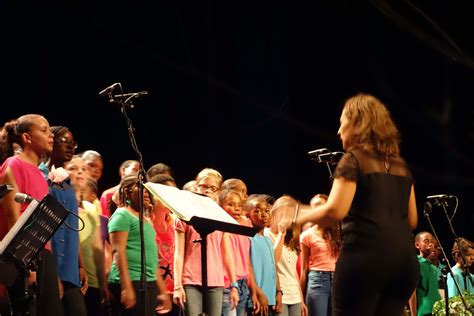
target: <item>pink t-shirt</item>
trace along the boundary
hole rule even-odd
[[[303,232],[300,237],[300,243],[304,245],[310,249],[309,258],[309,269],[316,271],[335,271],[335,265],[338,258],[331,255],[330,246],[330,242],[318,236],[315,232],[313,228],[311,228]]]
[[[249,270],[247,265],[247,261],[250,253],[250,240],[248,236],[233,234],[229,234],[229,237],[231,249],[232,261],[234,265],[235,272],[237,280],[249,278]],[[228,276],[227,271],[223,265],[224,275],[224,283],[226,288],[230,286],[230,280]]]
[[[116,190],[117,190],[118,186],[116,186],[103,191],[103,192],[100,198],[100,203],[102,211],[102,215],[107,216],[105,217],[110,217],[110,215],[107,207],[108,205],[109,200],[111,199]]]
[[[193,240],[199,239],[200,235],[195,231],[193,227],[178,219],[176,222],[176,230],[185,234],[185,250],[183,266],[182,281],[182,285],[202,285],[201,262],[201,247],[200,243],[194,243]],[[223,233],[220,231],[215,231],[207,236],[207,264],[208,286],[213,287],[224,287],[224,272],[222,259],[221,246],[222,237]]]
[[[38,200],[42,200],[44,196],[48,193],[48,184],[45,179],[44,176],[37,166],[20,159],[18,156],[12,156],[7,159],[0,168],[0,178],[3,178],[8,167],[10,167],[16,182],[18,188],[18,192],[26,194]],[[8,231],[7,219],[2,204],[0,204],[0,239],[4,238]],[[22,213],[27,208],[28,204],[21,204],[20,212]]]

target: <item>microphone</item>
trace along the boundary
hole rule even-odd
[[[309,156],[314,157],[312,156],[316,157],[324,153],[330,153],[330,150],[326,148],[320,148],[322,149],[318,149],[310,151],[308,153]]]
[[[103,96],[112,92],[115,88],[115,87],[120,86],[121,86],[121,83],[115,83],[113,84],[99,92],[99,96]]]
[[[344,152],[331,152],[329,149],[325,148],[320,148],[322,149],[318,149],[311,151],[309,151],[308,154],[312,160],[314,160],[320,163],[323,163],[321,162],[336,164],[339,160],[344,154]]]
[[[432,211],[432,204],[428,201],[427,200],[424,204],[423,209],[424,214],[426,215],[431,213]]]
[[[452,195],[441,194],[437,195],[427,196],[428,201],[429,200],[440,199],[452,199],[453,197]]]
[[[120,99],[121,98],[138,97],[145,95],[148,95],[148,91],[141,91],[133,93],[129,93],[114,95],[114,98]]]
[[[17,203],[24,204],[28,204],[32,202],[33,200],[37,200],[36,199],[24,193],[16,193],[14,199]]]
[[[318,160],[318,162],[329,162],[333,163],[338,162],[340,158],[344,155],[344,152],[329,152],[331,153],[326,153],[319,155]]]

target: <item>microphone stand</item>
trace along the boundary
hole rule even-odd
[[[134,132],[135,132],[132,122],[127,113],[126,107],[128,107],[133,109],[132,98],[128,98],[123,101],[118,98],[114,98],[113,94],[109,93],[108,95],[110,103],[114,103],[120,106],[120,110],[126,119],[128,133],[131,145],[136,155],[137,160],[140,165],[140,170],[138,173],[138,177],[137,182],[139,190],[139,224],[140,242],[141,266],[138,307],[138,315],[145,315],[147,297],[146,293],[147,289],[146,284],[146,260],[144,236],[144,184],[146,177],[142,154],[138,147],[138,146]]]
[[[467,271],[466,256],[461,246],[460,240],[456,233],[452,224],[452,218],[454,217],[449,217],[446,207],[449,203],[446,201],[439,203],[443,209],[445,215],[447,219],[449,225],[448,225],[458,247],[461,258],[462,264],[462,273],[464,281],[464,288],[467,289],[467,276],[470,271]],[[457,281],[451,271],[450,272],[452,277],[455,282],[458,291],[465,307],[466,311],[470,311],[471,307],[467,303]],[[458,205],[458,198],[456,197],[456,209]],[[456,211],[455,209],[454,213],[455,215]]]
[[[447,279],[448,273],[450,273],[457,289],[460,294],[460,297],[466,310],[469,310],[469,306],[465,300],[464,296],[461,292],[460,287],[457,281],[454,277],[452,271],[452,267],[442,246],[439,240],[438,236],[430,218],[430,214],[432,210],[432,206],[430,202],[426,201],[424,205],[423,212],[427,220],[433,234],[438,243],[439,247],[447,265],[447,272],[444,276],[444,270],[443,273],[443,277],[445,281],[445,306],[446,316],[450,315],[449,314],[449,294],[447,284]],[[451,223],[448,216],[448,221],[452,229]],[[441,204],[445,211],[444,204]],[[454,228],[453,231],[454,234]]]

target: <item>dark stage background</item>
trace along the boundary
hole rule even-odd
[[[165,162],[173,168],[178,185],[183,185],[205,166],[220,170],[225,178],[236,177],[246,181],[250,193],[290,194],[306,202],[317,192],[329,192],[329,174],[325,166],[312,162],[306,154],[310,150],[324,147],[334,150],[342,150],[337,133],[341,108],[345,99],[361,91],[374,94],[388,105],[402,133],[402,153],[410,163],[415,177],[420,221],[418,230],[429,229],[421,211],[427,195],[444,193],[458,196],[460,201],[454,223],[457,234],[473,239],[473,149],[474,139],[472,35],[473,21],[468,15],[471,10],[461,3],[436,3],[429,1],[317,1],[311,5],[291,2],[248,1],[5,1],[1,3],[2,65],[2,122],[32,112],[45,115],[52,125],[68,125],[79,143],[79,151],[94,149],[103,154],[105,164],[104,175],[100,183],[101,191],[117,183],[117,168],[123,160],[136,158],[129,142],[125,120],[118,107],[98,95],[99,91],[115,82],[121,82],[125,92],[148,91],[149,95],[136,101],[136,108],[129,110],[146,168],[157,162]],[[435,208],[431,217],[446,247],[451,248],[452,240],[444,214]]]

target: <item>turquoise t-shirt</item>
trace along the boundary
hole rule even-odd
[[[474,279],[474,275],[470,272],[469,275],[465,277],[463,276],[463,272],[461,268],[457,266],[456,266],[452,268],[453,275],[457,282],[462,292],[465,290],[469,291],[472,294],[474,294],[474,284],[473,286]],[[448,290],[449,296],[450,298],[454,296],[459,295],[459,292],[451,275],[452,274],[448,274],[447,284],[448,286]]]
[[[111,233],[120,231],[129,233],[126,247],[126,255],[128,263],[128,268],[130,275],[131,281],[139,281],[141,273],[141,255],[139,221],[138,217],[132,214],[124,208],[118,208],[111,217],[108,224],[108,232]],[[146,281],[152,281],[156,280],[156,274],[158,265],[157,246],[155,239],[155,231],[152,225],[145,219],[143,224],[144,234],[146,265]],[[108,279],[109,283],[120,283],[120,274],[114,259],[110,270]]]
[[[257,234],[254,237],[250,238],[251,243],[250,252],[251,261],[256,283],[260,287],[267,297],[270,306],[277,304],[276,303],[275,297],[276,293],[276,269],[274,257],[273,243],[269,237]]]

